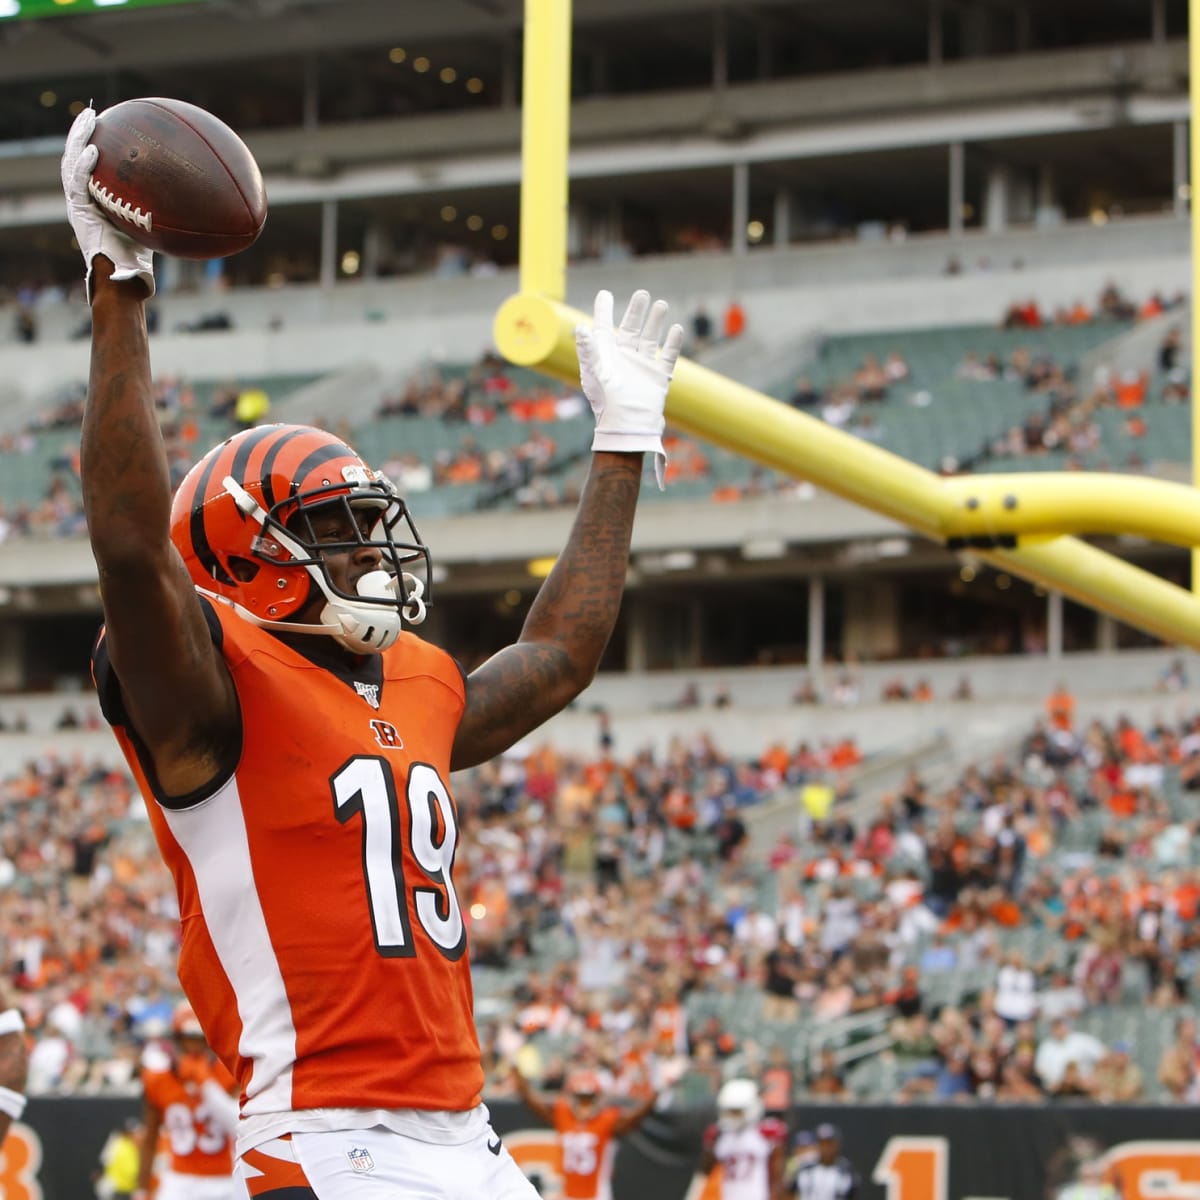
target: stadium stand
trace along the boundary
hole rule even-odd
[[[1188,453],[1180,366],[1165,371],[1147,349],[1139,368],[1110,369],[1105,347],[1117,344],[1137,314],[1124,300],[1109,316],[1100,304],[1084,319],[1060,312],[1057,323],[1018,328],[971,326],[863,334],[823,339],[803,376],[775,383],[774,396],[929,468],[952,474],[967,470],[1144,469],[1151,462],[1180,463]],[[331,400],[316,414],[304,401],[311,376],[267,376],[227,382],[165,378],[159,387],[164,428],[172,437],[172,466],[179,476],[204,448],[248,422],[297,419],[331,423],[399,483],[424,515],[439,516],[491,508],[538,509],[575,503],[586,469],[591,420],[581,395],[486,355],[477,362],[429,364],[382,394],[373,415],[353,418],[363,404]],[[75,386],[27,416],[27,425],[0,443],[0,498],[12,534],[80,533],[79,514],[71,489],[81,397]],[[646,498],[736,500],[795,489],[795,483],[726,450],[676,434],[669,443],[668,493],[647,489]],[[1153,295],[1144,306],[1146,319],[1164,318],[1164,303]],[[270,399],[265,411],[256,411],[253,401],[262,393]],[[1086,361],[1095,379],[1079,377]]]
[[[638,1096],[664,1072],[681,1076],[675,1103],[709,1100],[723,1076],[787,1064],[798,1093],[874,1099],[892,1094],[1024,1098],[1072,1094],[1056,1073],[1056,1053],[1079,1059],[1079,1094],[1100,1099],[1120,1085],[1138,1100],[1198,1095],[1193,1061],[1179,1080],[1174,1031],[1193,1015],[1194,923],[1200,885],[1191,845],[1200,815],[1200,718],[1093,721],[1055,695],[1022,738],[934,784],[924,763],[872,806],[848,804],[860,758],[850,746],[773,743],[749,758],[731,758],[710,738],[680,739],[663,752],[564,754],[545,743],[461,776],[455,788],[467,837],[457,867],[460,894],[471,921],[478,1018],[497,1095],[514,1060],[553,1087],[569,1062],[590,1061],[609,1072],[614,1090]],[[140,1047],[160,1036],[174,997],[174,899],[124,770],[46,755],[3,781],[0,838],[5,971],[34,1031],[34,1087],[45,1094],[130,1086]],[[769,841],[755,837],[755,822],[782,802],[792,822]],[[96,723],[70,709],[59,721]]]

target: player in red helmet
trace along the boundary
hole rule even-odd
[[[537,1117],[555,1129],[562,1155],[563,1197],[567,1200],[612,1200],[611,1181],[617,1140],[637,1129],[655,1107],[657,1095],[650,1096],[635,1107],[627,1109],[604,1103],[600,1080],[594,1071],[577,1067],[567,1076],[563,1093],[551,1102],[541,1097],[518,1070],[513,1076],[518,1095]]]
[[[236,1200],[246,1192],[233,1173],[237,1102],[230,1094],[235,1085],[232,1076],[217,1062],[208,1047],[200,1024],[190,1004],[178,1004],[172,1016],[172,1050],[160,1063],[149,1055],[142,1072],[144,1115],[136,1198],[147,1197],[160,1143],[164,1143],[166,1167],[158,1181],[155,1200]]]
[[[466,677],[449,655],[411,633],[428,599],[428,556],[395,489],[339,438],[304,426],[250,429],[204,456],[173,500],[152,392],[144,303],[154,286],[151,256],[108,224],[89,198],[91,109],[72,126],[61,165],[68,215],[87,267],[92,313],[91,372],[81,440],[81,487],[106,621],[93,660],[100,701],[143,792],[159,846],[176,883],[182,920],[179,977],[209,1043],[237,1079],[242,1099],[238,1138],[241,1175],[254,1198],[341,1200],[363,1183],[398,1200],[532,1200],[533,1190],[491,1129],[484,1105],[464,921],[451,877],[459,831],[449,774],[497,756],[567,705],[591,681],[619,613],[644,453],[661,465],[664,401],[683,336],[645,292],[636,293],[617,328],[609,292],[597,295],[594,323],[577,331],[582,385],[597,417],[592,465],[569,539],[535,600],[518,639]]]

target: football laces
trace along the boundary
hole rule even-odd
[[[88,182],[89,195],[103,208],[130,223],[148,232],[152,231],[152,214],[118,197],[92,177]]]

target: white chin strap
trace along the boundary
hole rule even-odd
[[[329,601],[322,611],[322,628],[347,649],[358,654],[380,653],[395,643],[401,633],[404,621],[414,625],[424,621],[423,583],[414,576],[406,574],[402,578],[407,590],[407,597],[402,610],[377,604],[359,604],[339,596],[331,591],[318,568],[307,568]],[[398,600],[397,589],[401,581],[382,570],[366,573],[358,582],[356,590],[361,597],[368,599]]]

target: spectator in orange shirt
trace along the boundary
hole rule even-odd
[[[760,1082],[760,1087],[765,1115],[786,1121],[790,1115],[795,1087],[795,1075],[784,1047],[776,1045],[771,1048],[767,1064],[763,1070]]]
[[[1127,409],[1140,407],[1144,403],[1147,387],[1147,380],[1145,374],[1128,368],[1120,373],[1115,383],[1114,390],[1118,409]]]
[[[833,747],[830,753],[829,760],[830,767],[835,770],[843,770],[858,765],[862,760],[862,755],[853,736],[847,736]]]
[[[1044,704],[1052,727],[1057,730],[1069,732],[1073,728],[1073,724],[1076,700],[1064,683],[1060,682]]]
[[[696,827],[698,816],[691,793],[682,787],[676,786],[671,789],[665,798],[663,806],[666,818],[672,827],[679,830],[690,831]]]
[[[746,316],[745,311],[737,300],[733,299],[729,304],[724,314],[723,323],[723,334],[726,339],[733,339],[742,335],[746,328]]]

